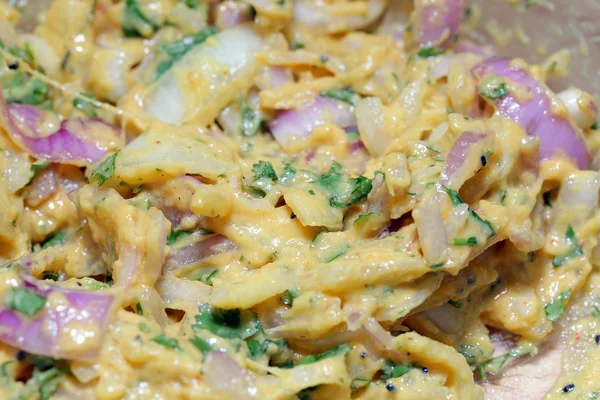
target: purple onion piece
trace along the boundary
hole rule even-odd
[[[309,137],[314,128],[327,122],[332,123],[342,128],[356,126],[356,121],[353,107],[346,103],[333,99],[321,96],[317,96],[313,102],[298,109],[285,110],[278,113],[276,117],[269,123],[269,128],[275,139],[281,146],[286,147],[292,138],[305,138]]]
[[[40,134],[40,128],[48,116],[47,112],[38,108],[29,105],[15,104],[6,105],[4,98],[0,89],[0,104],[3,122],[12,139],[34,157],[51,161],[82,166],[100,161],[106,155],[109,150],[94,139],[100,133],[104,136],[113,135],[116,141],[118,133],[118,128],[99,119],[70,119],[62,121],[58,130],[47,137]]]
[[[463,0],[415,0],[415,11],[414,28],[415,40],[419,43],[421,47],[444,46],[450,42],[458,31],[464,14],[465,5]]]
[[[215,235],[206,239],[198,241],[179,249],[173,249],[167,258],[163,272],[173,271],[204,259],[224,252],[228,252],[237,248],[236,244],[225,237],[221,235]]]
[[[91,292],[64,288],[52,283],[38,281],[28,277],[23,277],[24,281],[22,288],[38,295],[47,297],[47,302],[43,309],[35,315],[30,317],[8,308],[2,303],[0,314],[0,341],[7,344],[33,354],[53,357],[63,359],[89,359],[95,357],[102,343],[104,333],[113,313],[116,298],[114,294],[100,291]]]
[[[551,99],[548,95],[549,91],[543,83],[537,81],[525,70],[511,65],[511,60],[507,58],[498,58],[485,61],[474,68],[475,75],[480,79],[490,75],[508,79],[526,87],[532,98],[524,101],[518,99],[510,93],[492,103],[501,115],[516,122],[525,130],[528,135],[540,137],[540,155],[542,159],[547,159],[558,154],[564,154],[575,160],[581,169],[586,169],[589,164],[589,155],[587,149],[576,128],[568,120],[553,114],[551,108]]]

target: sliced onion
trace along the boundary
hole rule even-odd
[[[387,0],[370,0],[363,2],[354,2],[364,4],[366,8],[366,14],[343,14],[338,12],[331,6],[328,7],[329,3],[306,0],[298,0],[294,2],[294,8],[293,17],[295,21],[307,27],[314,33],[336,33],[357,30],[367,27],[378,19],[385,9],[388,2]]]
[[[457,139],[452,146],[447,156],[442,175],[442,182],[445,186],[457,191],[462,185],[466,181],[477,173],[483,166],[481,157],[486,157],[483,152],[488,150],[486,143],[490,137],[489,135],[470,132],[463,132]]]
[[[114,294],[104,291],[82,291],[60,287],[56,284],[25,277],[21,287],[37,295],[47,297],[46,306],[34,316],[29,317],[7,308],[3,303],[0,313],[0,341],[33,354],[65,359],[90,359],[96,356],[101,346],[105,330],[116,305]]]
[[[261,69],[255,78],[257,86],[260,90],[273,89],[277,88],[281,86],[286,83],[293,82],[293,76],[291,72],[286,68],[279,66],[266,66]],[[238,121],[238,127],[239,125],[239,119]]]
[[[164,303],[167,308],[189,311],[197,311],[200,304],[208,303],[209,297],[212,289],[210,286],[198,281],[192,281],[180,279],[168,275],[162,277],[156,284],[156,288]]]
[[[233,359],[224,352],[216,351],[211,351],[206,356],[204,360],[203,373],[204,380],[208,386],[214,393],[241,400],[254,398],[258,390],[254,382],[254,378],[250,372],[243,368]]]
[[[596,121],[598,117],[598,107],[594,98],[588,93],[576,88],[570,88],[557,94],[560,99],[564,102],[568,109],[571,117],[580,129],[589,129]]]
[[[274,137],[281,146],[285,148],[289,145],[293,138],[305,138],[309,137],[315,127],[329,122],[343,128],[357,125],[353,109],[349,104],[329,98],[321,96],[317,96],[313,102],[298,109],[280,111],[275,118],[269,124],[270,130]]]
[[[59,186],[58,180],[54,171],[52,168],[47,168],[39,173],[33,180],[29,190],[26,196],[26,200],[29,205],[36,207],[53,195],[57,190]]]
[[[589,164],[589,157],[587,149],[578,132],[568,120],[559,117],[552,113],[550,92],[543,83],[536,80],[525,70],[511,65],[511,60],[506,58],[486,60],[475,68],[474,73],[480,79],[487,76],[496,76],[508,79],[526,87],[532,98],[524,101],[518,99],[510,93],[503,97],[494,101],[494,105],[501,115],[516,122],[521,125],[528,135],[540,137],[540,155],[543,160],[559,154],[563,154],[575,160],[581,169],[586,169]]]
[[[215,11],[215,26],[220,30],[227,29],[243,23],[253,21],[253,11],[251,6],[246,3],[229,0],[219,3]]]
[[[568,176],[561,185],[556,204],[564,213],[572,214],[571,221],[577,221],[581,223],[587,222],[594,214],[598,210],[598,205],[600,185],[600,176],[598,172],[590,171],[586,171]]]
[[[445,304],[440,306],[428,309],[420,313],[432,322],[444,333],[455,333],[459,331],[465,320],[463,311],[451,306]]]
[[[464,0],[415,0],[415,4],[414,25],[413,29],[415,37],[421,47],[442,46],[448,44],[453,38],[458,31],[464,14]]]
[[[33,106],[17,104],[6,105],[0,89],[0,106],[4,125],[14,141],[30,154],[36,158],[80,166],[84,166],[99,161],[112,149],[116,148],[118,144],[118,132],[117,128],[99,119],[90,119],[86,120],[72,119],[61,121],[59,129],[47,136],[42,129],[43,125],[50,116],[44,111]]]
[[[166,313],[161,297],[155,288],[146,286],[143,286],[139,300],[139,303],[141,306],[145,316],[153,318],[161,327],[166,327],[169,323],[169,319]]]
[[[429,265],[437,264],[445,261],[445,257],[448,245],[447,233],[442,216],[440,207],[441,199],[440,197],[446,195],[439,186],[435,192],[431,191],[426,192],[425,196],[413,211],[412,215],[415,221],[424,258]]]
[[[387,349],[392,349],[393,340],[393,336],[380,325],[378,321],[373,318],[370,318],[364,326],[365,330],[374,341],[380,345]]]
[[[225,252],[231,251],[237,248],[237,245],[224,236],[217,234],[209,238],[197,241],[180,249],[172,249],[170,255],[168,256],[164,267],[166,271],[174,271],[183,267],[199,261],[206,258]]]
[[[356,108],[356,118],[361,140],[371,155],[375,157],[382,156],[388,145],[388,141],[383,130],[384,118],[383,104],[378,97],[370,97],[360,100]]]

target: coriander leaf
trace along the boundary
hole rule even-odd
[[[400,377],[407,373],[415,367],[411,364],[395,364],[392,360],[386,359],[384,366],[382,369],[383,374],[381,376],[382,380],[386,380]]]
[[[183,0],[184,4],[189,8],[193,9],[198,8],[200,4],[199,4],[197,0]]]
[[[60,231],[42,243],[41,248],[44,249],[57,245],[65,243],[67,239],[67,235],[65,231]]]
[[[284,339],[275,340],[265,339],[264,341],[256,340],[249,340],[246,342],[248,347],[249,355],[253,358],[266,354],[271,346],[275,346],[279,349],[283,349],[287,347],[287,341]]]
[[[565,303],[569,298],[571,293],[571,289],[561,292],[556,298],[552,300],[552,302],[546,305],[544,309],[546,315],[546,319],[550,321],[555,322],[561,317],[564,312],[565,308]]]
[[[349,104],[353,106],[356,106],[360,97],[353,89],[349,88],[343,89],[336,89],[320,92],[321,96],[332,98]]]
[[[462,204],[464,204],[464,202],[457,192],[451,189],[444,186],[443,187],[444,191],[445,190],[449,197],[453,205],[456,206]]]
[[[454,238],[452,242],[453,247],[454,246],[475,246],[478,244],[477,239],[476,237],[471,237],[467,238]]]
[[[593,309],[593,310],[591,314],[594,317],[598,319],[600,319],[600,309],[596,306],[594,304]]]
[[[118,150],[106,159],[93,169],[92,174],[89,180],[96,178],[99,186],[102,186],[106,180],[110,179],[113,175],[115,170],[115,162],[120,150]]]
[[[341,246],[341,247],[334,251],[325,258],[324,261],[326,263],[332,262],[334,260],[340,257],[346,253],[350,246],[347,244],[345,244]]]
[[[245,136],[249,137],[254,136],[258,133],[263,122],[263,120],[259,112],[254,110],[249,106],[244,98],[240,99],[241,123],[241,133]]]
[[[182,351],[182,350],[179,346],[178,340],[173,338],[169,338],[163,334],[161,334],[151,339],[151,341],[164,346],[170,348],[174,349],[178,351]]]
[[[318,178],[316,182],[323,187],[328,190],[333,191],[337,190],[337,188],[341,180],[343,175],[341,173],[342,167],[338,162],[334,162],[330,168],[329,171],[323,174]]]
[[[202,354],[206,354],[211,351],[213,350],[213,348],[209,343],[202,339],[197,337],[194,337],[189,339],[189,340]]]
[[[171,230],[167,236],[166,241],[169,246],[173,244],[178,241],[178,240],[186,237],[190,235],[192,233],[182,230]]]
[[[506,85],[506,84],[500,77],[494,76],[490,76],[480,81],[479,86],[479,94],[489,99],[494,100],[499,99],[509,94],[509,90]]]
[[[283,168],[283,172],[281,175],[280,181],[282,184],[286,184],[291,182],[296,173],[296,171],[290,164],[286,163]]]
[[[304,357],[298,360],[298,365],[304,365],[313,363],[319,361],[323,359],[340,355],[344,355],[348,353],[351,349],[350,345],[346,343],[347,344],[342,344],[334,347],[322,353],[316,355],[312,355]]]
[[[417,57],[422,58],[428,58],[437,56],[445,53],[446,51],[443,49],[437,49],[433,47],[424,47],[426,48],[421,48],[417,54]]]
[[[58,272],[54,271],[44,271],[42,275],[42,279],[45,280],[59,281],[58,280],[60,276],[60,275]]]
[[[218,336],[228,339],[242,338],[243,339],[247,338],[262,330],[260,323],[254,314],[250,312],[246,314],[250,317],[242,319],[241,313],[239,309],[229,310],[218,309],[207,304],[204,304],[199,307],[199,312],[195,317],[196,324],[192,325],[194,329],[205,329]]]
[[[183,37],[182,39],[159,47],[157,57],[159,61],[156,68],[154,76],[154,80],[156,80],[172,67],[174,63],[181,59],[184,55],[197,45],[202,43],[211,36],[215,35],[219,31],[214,28],[206,28],[197,33]]]
[[[344,208],[349,206],[366,198],[372,189],[372,180],[363,176],[360,176],[356,178],[351,178],[347,181],[350,185],[350,193],[346,193],[335,195],[330,199],[330,206],[337,208]]]
[[[278,180],[277,174],[275,172],[270,162],[260,161],[258,163],[254,164],[252,170],[254,173],[254,178],[257,179],[266,178],[270,179],[274,181]]]
[[[285,305],[291,308],[293,304],[293,300],[299,295],[295,292],[290,290],[286,290],[282,295],[279,300]]]
[[[318,384],[317,386],[310,387],[303,389],[296,394],[297,399],[300,400],[311,400],[312,392],[313,392],[318,388]]]
[[[467,360],[467,362],[471,365],[475,363],[479,359],[483,356],[483,351],[477,346],[464,344],[460,344],[458,352]]]
[[[33,316],[43,309],[46,303],[46,297],[36,294],[28,289],[22,288],[12,288],[5,293],[4,299],[5,303],[8,308],[29,316]]]
[[[518,346],[503,355],[492,358],[478,365],[481,368],[480,375],[483,370],[482,378],[483,380],[486,372],[497,374],[501,368],[506,362],[509,358],[514,357],[520,357],[525,355],[532,354],[536,352],[538,347],[532,344],[528,344],[524,345]]]
[[[122,31],[125,37],[151,37],[160,27],[159,25],[145,14],[137,0],[125,0],[123,11],[122,26]]]
[[[464,307],[464,303],[460,300],[448,300],[448,302],[446,302],[455,308],[460,308]]]
[[[574,231],[571,225],[569,225],[566,231],[565,236],[565,241],[569,250],[567,253],[561,256],[555,256],[552,261],[553,267],[557,268],[562,266],[570,259],[579,257],[583,254],[583,250],[579,244]]]
[[[218,275],[219,270],[216,268],[202,268],[196,273],[195,273],[191,276],[186,278],[186,279],[200,281],[208,285],[212,285],[213,284],[212,279],[216,276]]]
[[[95,99],[95,95],[88,93],[81,93],[81,95],[73,99],[73,106],[77,109],[93,117],[97,117],[97,106],[93,103],[86,99]]]
[[[27,104],[36,106],[47,109],[50,109],[52,105],[48,90],[48,84],[45,82],[30,76],[22,71],[16,71],[14,72],[5,74],[0,77],[0,83],[3,89],[5,100],[7,104]]]
[[[140,303],[137,303],[136,306],[136,312],[138,315],[142,315],[143,316],[144,314],[143,309]]]

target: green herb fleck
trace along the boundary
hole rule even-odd
[[[206,354],[211,351],[213,350],[213,348],[209,343],[202,339],[197,337],[194,337],[189,339],[192,345],[198,349],[202,354]]]
[[[282,184],[286,184],[291,182],[296,173],[296,170],[290,164],[286,163],[283,167],[283,172],[281,175],[280,181]]]
[[[479,91],[480,95],[492,100],[499,99],[509,94],[509,91],[507,87],[505,82],[496,77],[490,77],[489,79],[485,79],[480,82]]]
[[[473,236],[472,237],[466,238],[457,238],[453,239],[452,244],[454,246],[474,246],[478,245],[477,238]]]
[[[102,186],[106,180],[110,179],[113,175],[115,170],[115,163],[118,153],[119,155],[120,150],[118,150],[106,159],[93,169],[92,174],[89,180],[96,178],[99,186]]]
[[[562,292],[550,303],[545,306],[545,312],[547,320],[555,322],[561,317],[564,312],[565,308],[565,303],[569,298],[571,293],[571,289],[569,289],[563,292]]]
[[[122,23],[122,31],[125,37],[150,37],[161,27],[145,14],[137,0],[125,0]]]
[[[555,268],[563,266],[569,259],[576,258],[583,255],[583,250],[579,244],[574,231],[571,225],[569,225],[566,231],[565,236],[565,241],[567,245],[568,253],[562,256],[555,256],[552,261],[552,264]]]
[[[58,272],[54,271],[44,271],[42,275],[42,279],[47,280],[58,281],[60,275]]]
[[[285,305],[291,308],[293,304],[293,300],[299,295],[294,291],[290,290],[286,290],[282,295],[279,300]]]
[[[67,239],[67,235],[65,231],[59,231],[54,235],[44,242],[42,243],[41,248],[44,249],[57,245],[65,243]]]
[[[344,244],[338,249],[327,256],[324,260],[325,263],[328,263],[342,256],[346,253],[350,246],[348,244]]]
[[[179,345],[178,340],[173,338],[169,338],[163,334],[161,334],[151,339],[153,343],[154,342],[163,346],[174,349],[178,351],[182,351],[182,350]]]
[[[434,47],[424,47],[426,48],[421,48],[417,54],[417,57],[422,58],[426,58],[435,57],[445,53],[447,51],[443,49],[438,49]]]
[[[136,312],[137,314],[142,316],[144,315],[142,307],[140,303],[137,303],[136,306]]]
[[[156,68],[154,78],[156,80],[172,67],[174,63],[179,60],[194,47],[202,43],[211,36],[215,35],[218,31],[214,28],[206,28],[197,33],[183,37],[182,39],[168,44],[161,45],[158,50],[158,57],[159,61]]]
[[[381,375],[381,379],[386,380],[391,379],[398,378],[402,376],[407,373],[415,367],[411,364],[395,364],[392,360],[386,359],[384,365],[382,369],[383,374]]]
[[[95,95],[88,93],[82,93],[73,99],[73,106],[77,109],[93,117],[97,117],[97,106],[92,102],[86,99],[91,99],[95,100]]]
[[[6,306],[10,309],[29,316],[33,316],[43,309],[46,303],[46,297],[36,294],[28,289],[22,288],[12,288],[5,293],[4,299]]]
[[[340,355],[344,355],[348,353],[351,349],[350,344],[341,344],[320,354],[307,356],[302,358],[298,360],[298,365],[304,365],[309,364],[328,358]]]
[[[258,133],[263,122],[263,120],[259,112],[252,109],[248,104],[244,98],[240,98],[241,124],[241,133],[245,136],[249,137],[254,136]]]
[[[360,97],[353,89],[349,88],[345,88],[343,89],[335,89],[321,92],[321,96],[332,98],[349,104],[356,107],[358,101]]]
[[[196,324],[192,325],[194,329],[204,329],[209,331],[218,336],[228,339],[242,338],[243,339],[250,337],[262,329],[258,320],[253,313],[249,313],[251,317],[242,320],[240,311],[238,309],[228,310],[219,309],[203,303],[199,308],[199,312],[195,317]]]

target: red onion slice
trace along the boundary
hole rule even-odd
[[[415,0],[414,31],[415,38],[422,47],[443,46],[449,43],[458,31],[463,17],[465,5],[463,0]]]
[[[482,167],[481,157],[485,157],[482,153],[482,147],[485,147],[485,143],[489,137],[488,135],[471,132],[465,132],[460,135],[452,146],[447,156],[445,165],[442,174],[442,183],[453,190],[457,190]],[[477,169],[473,164],[477,164]],[[477,145],[482,143],[484,146]]]
[[[203,372],[204,381],[214,393],[241,400],[254,398],[258,390],[254,382],[253,376],[250,372],[243,368],[233,359],[224,352],[216,351],[211,351],[206,356],[204,361]]]
[[[345,128],[356,125],[353,107],[346,103],[322,96],[317,96],[313,102],[298,109],[286,110],[279,112],[275,118],[269,124],[270,130],[277,142],[284,148],[288,146],[292,138],[305,138],[309,137],[315,127],[323,124],[327,122],[333,123],[341,128]]]
[[[197,241],[180,249],[172,249],[170,254],[167,258],[164,271],[173,271],[201,260],[224,252],[228,252],[237,248],[236,244],[225,237],[221,235],[215,235],[206,239]]]
[[[117,140],[119,132],[117,128],[99,119],[70,119],[62,121],[58,130],[47,136],[42,134],[41,126],[48,117],[47,111],[28,105],[18,104],[6,104],[0,88],[0,104],[3,124],[13,140],[34,157],[61,163],[83,166],[97,162],[103,158]]]
[[[479,79],[492,75],[508,79],[524,86],[533,97],[529,100],[523,101],[518,99],[510,93],[493,102],[499,114],[520,124],[528,135],[540,137],[540,155],[542,159],[547,159],[555,155],[562,153],[574,159],[581,169],[586,169],[589,164],[589,157],[587,149],[577,131],[569,121],[553,114],[551,108],[550,92],[544,84],[536,80],[525,70],[511,65],[511,60],[507,58],[499,58],[485,61],[474,68],[474,73]]]
[[[33,354],[65,359],[86,359],[93,358],[97,353],[102,343],[102,339],[114,307],[116,303],[114,294],[100,291],[95,292],[66,289],[50,283],[37,281],[26,277],[22,287],[34,293],[48,298],[45,306],[39,313],[32,317],[28,317],[7,308],[3,304],[0,313],[0,341]],[[78,352],[78,347],[84,350]]]

